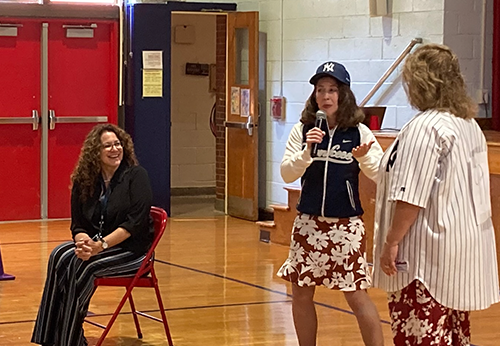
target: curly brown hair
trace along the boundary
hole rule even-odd
[[[411,105],[421,111],[432,109],[449,112],[460,118],[474,118],[477,112],[477,106],[467,93],[464,77],[461,73],[457,56],[446,46],[438,44],[427,44],[419,47],[411,54],[407,58],[403,68],[403,81],[405,90]]]
[[[121,143],[123,150],[123,159],[129,167],[138,165],[138,161],[136,157],[132,140],[129,134],[122,129],[112,124],[98,124],[88,133],[81,149],[78,161],[71,176],[71,181],[73,185],[77,183],[80,188],[80,197],[82,201],[85,201],[94,194],[97,181],[101,172],[101,161],[100,156],[102,147],[101,138],[102,134],[106,132],[113,132]]]
[[[355,96],[349,86],[340,82],[337,82],[338,86],[338,109],[336,113],[336,118],[338,129],[346,129],[355,126],[364,120],[365,116],[362,110],[357,105]],[[302,112],[300,121],[305,124],[314,124],[316,119],[316,113],[319,109],[315,94],[316,92],[316,84],[314,89],[306,102],[305,107]]]

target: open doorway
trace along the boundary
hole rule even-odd
[[[165,3],[138,3],[127,7],[127,86],[125,127],[133,137],[137,154],[141,163],[149,174],[153,191],[153,203],[165,209],[172,217],[177,213],[171,210],[172,190],[176,195],[207,196],[207,190],[212,194],[215,186],[215,198],[214,209],[235,216],[231,212],[238,203],[244,207],[251,204],[252,220],[257,213],[257,188],[258,147],[261,128],[257,132],[259,115],[258,97],[260,93],[258,79],[258,12],[237,12],[235,4],[221,3],[195,3],[173,1]],[[178,50],[177,44],[193,44],[206,41],[207,33],[215,33],[215,65],[215,98],[210,89],[210,79],[204,72],[212,64],[203,53],[187,57],[186,52],[178,54],[181,63],[172,63],[172,50]],[[161,78],[161,95],[144,95],[152,89],[144,83],[144,57],[151,53],[161,57],[161,64],[155,74]],[[237,56],[248,63],[247,67],[249,71],[249,84],[238,83],[235,78]],[[215,151],[212,144],[194,144],[200,135],[205,138],[211,134],[209,121],[215,101]],[[192,161],[201,147],[214,153],[215,161],[205,162],[212,167],[199,167],[200,161]],[[205,132],[181,130],[179,120],[183,120],[185,116],[195,118],[190,121],[205,128]],[[210,24],[212,29],[203,30],[198,34],[197,26],[207,16],[216,20]],[[200,110],[185,109],[185,105],[199,104],[200,95],[208,95],[208,100]],[[187,78],[198,78],[196,85],[205,85],[203,92],[196,93],[197,88],[183,85]],[[240,32],[248,32],[248,47],[238,45]],[[174,16],[185,15],[179,19],[187,19],[186,15],[194,15],[192,24],[183,21],[172,24]],[[215,181],[199,178],[207,170],[215,173]],[[244,91],[245,106],[245,113],[240,112],[239,101]],[[177,72],[183,80],[172,80],[172,72]],[[180,170],[180,164],[194,164],[186,170]],[[179,178],[194,177],[195,181],[183,181]],[[226,89],[231,90],[231,98],[226,97]],[[190,63],[189,68],[190,73],[186,73],[186,63]],[[174,32],[179,25],[179,38]],[[172,166],[170,158],[177,155]],[[231,162],[232,169],[227,168],[227,162]],[[171,141],[173,132],[178,137]],[[181,102],[172,106],[172,100]],[[171,178],[173,170],[177,177]],[[245,61],[245,55],[252,58]],[[184,141],[180,148],[178,141]],[[226,110],[230,105],[230,115]],[[177,37],[179,42],[173,42]],[[157,89],[160,85],[154,84]]]
[[[171,23],[171,170],[171,215],[175,217],[202,217],[224,215],[224,205],[216,202],[225,196],[217,196],[217,191],[224,191],[224,178],[220,176],[224,161],[224,153],[219,144],[224,143],[224,133],[220,125],[224,118],[217,120],[218,109],[216,100],[223,100],[218,89],[225,88],[225,82],[217,84],[217,80],[226,76],[217,77],[217,71],[225,71],[225,31],[223,36],[224,44],[223,49],[219,49],[217,38],[217,22],[223,19],[225,24],[225,16],[210,13],[190,12],[172,12]],[[217,64],[224,64],[217,68]]]

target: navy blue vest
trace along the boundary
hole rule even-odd
[[[301,179],[302,188],[297,208],[300,212],[319,216],[343,218],[362,215],[363,211],[359,198],[359,192],[358,185],[360,168],[358,162],[352,155],[352,149],[360,144],[360,133],[358,127],[352,127],[344,130],[336,129],[331,139],[327,130],[322,142],[318,145],[317,156],[313,159],[313,163],[307,168]],[[303,125],[303,145],[306,145],[306,134],[315,124]]]

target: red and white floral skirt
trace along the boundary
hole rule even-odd
[[[360,217],[346,218],[328,218],[299,213],[294,222],[290,246],[289,256],[276,275],[299,286],[315,286],[322,285],[328,288],[344,291],[352,291],[366,289],[371,286],[371,278],[366,258],[366,236],[364,224]]]
[[[439,304],[430,294],[423,284],[419,280],[415,280],[400,291],[393,292],[388,294],[389,306],[394,343],[395,346],[400,346],[417,345],[428,346],[432,345],[439,346],[466,346],[470,345],[470,329],[469,312],[450,309]]]

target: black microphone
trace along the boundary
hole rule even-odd
[[[316,116],[315,127],[317,127],[323,131],[323,123],[327,124],[326,123],[326,117],[327,117],[325,112],[321,110],[319,110],[316,112]],[[317,155],[318,145],[321,143],[314,143],[312,149],[311,153],[311,157],[316,157]]]

